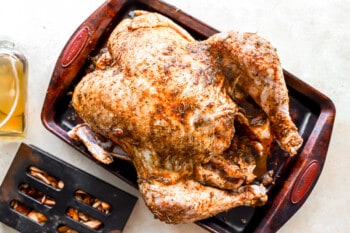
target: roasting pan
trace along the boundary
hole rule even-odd
[[[256,208],[248,207],[240,207],[234,208],[229,211],[196,223],[211,232],[275,232],[303,205],[317,181],[324,165],[331,135],[335,116],[335,107],[330,99],[292,74],[284,70],[284,73],[290,96],[290,110],[292,118],[298,127],[304,142],[297,155],[290,157],[276,145],[272,148],[272,155],[268,162],[268,167],[275,170],[275,184],[269,188],[269,201],[265,206]],[[78,27],[64,47],[58,59],[51,78],[43,106],[41,118],[45,127],[51,132],[83,154],[97,163],[90,155],[82,145],[70,139],[67,133],[72,127],[81,121],[70,105],[71,93],[75,85],[90,68],[92,63],[91,58],[97,55],[101,49],[105,47],[107,38],[115,26],[133,10],[138,9],[157,12],[170,18],[190,32],[196,39],[202,40],[219,31],[194,18],[175,7],[158,0],[108,0],[94,12]],[[129,162],[117,159],[110,165],[99,164],[104,168],[136,188],[137,188],[135,168]]]

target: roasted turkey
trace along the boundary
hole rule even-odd
[[[203,41],[197,41],[187,32],[169,19],[159,14],[143,11],[135,11],[133,17],[122,20],[112,32],[107,43],[108,50],[96,61],[96,69],[82,78],[75,88],[72,99],[72,105],[84,123],[76,126],[68,133],[72,138],[82,141],[97,160],[107,164],[113,161],[112,152],[108,152],[98,140],[102,137],[109,140],[123,150],[136,168],[140,193],[148,207],[157,218],[168,223],[181,223],[192,222],[209,217],[239,205],[261,206],[267,201],[266,186],[266,157],[270,152],[271,143],[276,140],[283,149],[293,156],[303,142],[289,114],[289,98],[280,62],[275,50],[269,42],[253,33],[241,33],[233,31],[216,34]]]

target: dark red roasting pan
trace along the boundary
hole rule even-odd
[[[331,100],[287,71],[284,73],[290,96],[290,110],[292,117],[299,129],[304,140],[304,144],[296,156],[290,157],[275,145],[268,163],[268,167],[275,170],[275,183],[269,190],[269,202],[263,207],[256,208],[246,207],[239,207],[205,220],[196,223],[212,232],[275,232],[303,205],[315,185],[322,170],[325,161],[333,126],[335,115],[335,108]],[[87,71],[92,62],[91,58],[97,55],[106,44],[106,40],[113,29],[123,18],[128,17],[129,12],[136,9],[146,10],[160,13],[170,18],[190,32],[198,40],[204,39],[218,31],[185,13],[177,8],[157,0],[109,0],[102,5],[78,27],[65,46],[56,63],[48,89],[42,110],[42,122],[47,129],[89,158],[92,159],[83,146],[72,140],[68,137],[67,132],[80,121],[76,114],[70,105],[71,93],[75,85]],[[117,159],[110,165],[99,164],[120,178],[137,188],[135,168],[128,162]]]

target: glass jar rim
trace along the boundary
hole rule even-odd
[[[13,49],[15,47],[15,43],[9,40],[0,38],[0,48],[6,48]]]

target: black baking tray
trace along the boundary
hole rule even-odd
[[[269,201],[265,206],[257,208],[247,207],[237,207],[229,211],[195,223],[212,232],[275,232],[302,206],[318,180],[325,162],[335,116],[335,107],[330,99],[289,72],[284,70],[284,74],[289,92],[291,117],[299,129],[299,133],[305,140],[297,155],[290,157],[276,145],[272,149],[272,155],[268,162],[268,167],[275,171],[275,184],[269,188]],[[96,162],[82,145],[71,139],[67,134],[70,129],[81,121],[70,104],[73,88],[90,68],[92,63],[91,58],[97,55],[101,49],[105,47],[107,38],[116,25],[133,10],[138,9],[157,12],[168,17],[184,28],[194,37],[199,40],[205,39],[218,31],[179,9],[164,2],[156,0],[109,0],[102,5],[81,24],[69,39],[58,59],[52,75],[45,99],[41,115],[43,124],[48,130],[79,151],[85,156]],[[100,164],[101,166],[133,186],[137,189],[137,176],[134,167],[127,161],[117,159],[110,165]]]
[[[123,229],[135,205],[137,198],[61,160],[45,152],[34,146],[22,143],[8,171],[0,188],[0,221],[13,228],[24,233],[29,233],[56,232],[59,226],[65,225],[81,233],[101,233],[122,232]],[[78,190],[82,190],[90,195],[99,199],[111,205],[111,210],[107,213],[102,212],[74,198],[74,193]],[[102,226],[97,231],[74,220],[66,214],[68,208],[74,208],[102,222]],[[11,206],[11,201],[19,201],[34,210],[38,211],[46,216],[47,220],[44,224],[40,224],[15,210]],[[46,172],[52,176],[64,182],[64,187],[60,189],[55,188],[30,175],[28,172],[29,166],[34,166]],[[54,206],[47,206],[25,193],[20,191],[19,187],[25,183],[53,198],[56,203]]]

